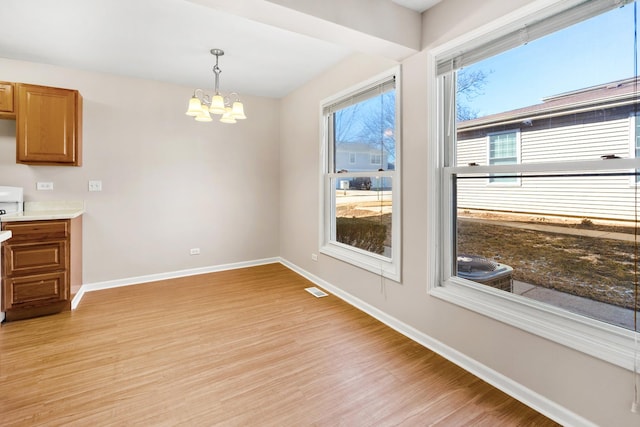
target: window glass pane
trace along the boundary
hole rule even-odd
[[[496,164],[495,162],[501,159],[510,159],[514,164],[516,159],[516,132],[502,134],[490,135],[490,164]]]
[[[370,176],[366,177],[340,177],[333,180],[335,208],[335,241],[390,258],[392,254],[392,213],[393,209],[392,196],[392,177],[383,177]]]
[[[629,156],[627,136],[630,118],[637,111],[634,54],[634,4],[608,12],[471,65],[457,72],[456,106],[457,128],[457,150],[468,162],[488,165],[493,158],[515,157],[513,138],[516,131],[520,132],[521,163],[557,162],[581,160],[597,160],[603,155]],[[493,134],[489,156],[473,147],[486,143],[483,139]],[[610,108],[603,109],[602,104],[608,104]]]
[[[391,90],[333,113],[334,150],[334,171],[364,172],[395,169],[395,90]]]
[[[635,121],[639,109],[638,82],[635,73],[635,3],[608,12],[469,66],[456,73],[455,105],[456,129],[450,152],[455,153],[448,163],[459,167],[452,179],[451,203],[443,215],[451,219],[455,231],[450,263],[458,277],[556,306],[583,315],[628,328],[633,328],[635,285],[640,278],[638,268],[638,187],[633,185],[635,164],[613,167],[608,172],[571,170],[577,161],[599,161],[604,156],[626,158],[640,155],[639,124]],[[484,166],[485,172],[476,174],[460,172],[470,165]],[[536,173],[527,173],[535,162]],[[553,175],[557,169],[570,171]],[[487,185],[492,183],[506,183],[510,185]],[[504,165],[513,165],[506,173]]]
[[[510,194],[513,190],[495,191],[478,183],[483,179],[459,176],[457,202],[460,207],[456,214],[457,275],[481,284],[564,308],[573,312],[624,327],[633,329],[635,236],[634,208],[636,193],[628,184],[629,174],[619,176],[553,176],[542,178],[522,177],[522,186],[518,188],[518,195]],[[511,213],[509,200],[519,197],[529,213]],[[476,205],[477,209],[462,208],[478,198],[492,199]],[[629,190],[622,194],[614,190],[625,184]],[[593,186],[603,191],[597,194],[590,191]]]
[[[517,164],[517,132],[508,132],[510,133],[505,133],[489,135],[489,164],[494,165]],[[514,176],[508,177],[499,177],[505,174],[490,174],[490,182],[509,183],[516,183],[518,178]]]

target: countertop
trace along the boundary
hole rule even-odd
[[[24,211],[19,213],[9,214],[0,216],[0,222],[32,221],[39,220],[72,219],[82,215],[84,212],[84,202],[64,202],[53,201],[49,202],[24,202]]]

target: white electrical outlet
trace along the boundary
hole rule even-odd
[[[99,180],[90,180],[88,183],[88,191],[93,192],[98,191],[102,191],[102,182]]]
[[[190,249],[190,255],[199,255],[200,253],[200,248],[194,248]]]
[[[53,182],[37,182],[37,190],[53,190]]]
[[[312,261],[317,261],[318,259],[318,255],[314,253],[312,253],[311,256]]]

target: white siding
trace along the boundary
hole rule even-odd
[[[551,129],[530,131],[523,130],[521,134],[522,152],[522,163],[528,163],[547,161],[588,160],[598,159],[601,155],[610,154],[615,154],[626,157],[629,152],[629,119],[619,119],[619,120],[562,127]]]
[[[521,178],[519,185],[509,184],[489,183],[488,178],[458,180],[458,208],[479,209],[554,215],[573,216],[581,218],[599,218],[633,220],[636,188],[628,176],[611,177],[585,177]],[[593,123],[574,124],[546,129],[521,129],[521,158],[523,163],[558,161],[589,160],[597,159],[606,154],[615,154],[621,157],[628,157],[630,152],[630,127],[628,118]],[[464,166],[473,161],[483,165],[487,165],[487,137],[479,137],[458,141],[458,166]]]

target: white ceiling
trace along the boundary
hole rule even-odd
[[[273,97],[283,96],[354,52],[354,47],[324,40],[248,19],[239,14],[233,14],[187,0],[0,0],[0,57],[52,64],[68,67],[169,82],[194,87],[209,88],[213,86],[212,67],[216,59],[208,53],[211,48],[225,49],[225,55],[220,58],[221,77],[220,82],[221,90],[227,92],[232,90],[245,94]],[[441,0],[393,0],[394,2],[421,12]],[[240,0],[229,0],[237,6]]]

